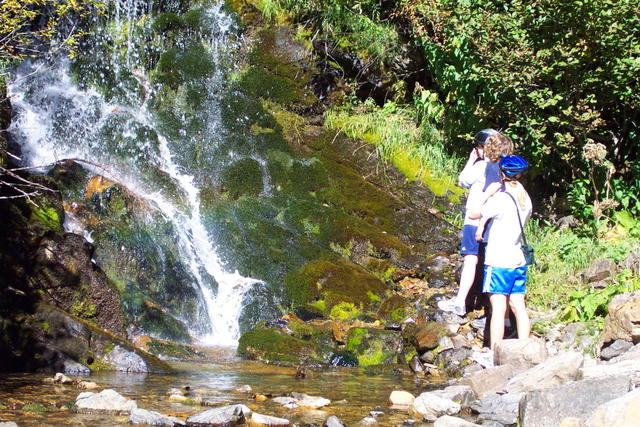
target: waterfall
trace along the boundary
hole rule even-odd
[[[162,215],[172,225],[182,261],[191,276],[188,284],[200,295],[201,317],[188,326],[192,335],[204,344],[231,345],[236,344],[240,333],[238,324],[245,296],[252,287],[263,282],[228,270],[212,242],[211,231],[206,229],[200,210],[200,191],[195,173],[181,157],[196,137],[186,134],[187,124],[180,125],[179,139],[165,133],[151,104],[157,95],[158,88],[143,71],[146,64],[139,64],[141,42],[134,39],[134,21],[140,14],[148,11],[145,3],[135,0],[115,0],[115,33],[126,33],[126,40],[103,62],[111,67],[93,73],[95,80],[105,82],[112,76],[117,83],[107,95],[91,84],[74,81],[71,61],[61,58],[52,63],[26,62],[16,70],[9,92],[14,110],[14,117],[10,131],[13,140],[20,144],[24,164],[30,166],[43,165],[67,158],[89,159],[96,164],[108,165],[108,171],[92,166],[87,167],[91,172],[103,175],[119,183]],[[221,48],[230,43],[227,36],[232,27],[231,18],[222,11],[222,3],[207,8],[205,15],[217,26],[211,31],[217,35],[205,41],[209,46],[210,61],[217,66],[214,75],[207,77],[203,86],[212,93],[224,83],[225,73],[218,56]],[[220,126],[215,97],[211,97],[206,116],[209,132]],[[77,219],[70,214],[65,223],[68,231],[81,232],[90,239],[90,232],[82,229]],[[174,194],[152,179],[159,173],[169,178],[178,192]],[[103,34],[95,42],[98,47],[115,42]],[[184,123],[190,118],[184,111],[181,117]]]

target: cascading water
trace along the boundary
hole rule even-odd
[[[191,316],[176,312],[172,314],[187,323],[190,331],[201,343],[229,345],[236,343],[240,333],[238,323],[246,294],[254,286],[263,282],[228,271],[217,253],[201,215],[199,183],[206,181],[211,170],[191,170],[187,157],[202,144],[203,135],[216,135],[221,128],[215,94],[224,83],[225,71],[221,63],[225,46],[233,44],[229,36],[232,25],[231,18],[223,13],[220,4],[200,11],[200,22],[208,23],[209,36],[200,42],[207,57],[203,61],[215,71],[202,74],[198,88],[206,100],[206,108],[192,114],[181,106],[176,115],[181,121],[169,131],[154,105],[159,99],[159,83],[150,79],[141,58],[146,55],[157,57],[160,53],[144,45],[148,40],[148,32],[141,39],[134,33],[136,23],[147,29],[145,12],[150,8],[145,3],[133,0],[117,0],[115,4],[115,15],[113,23],[105,25],[87,56],[95,55],[94,62],[72,64],[67,60],[60,59],[50,64],[25,63],[16,72],[14,82],[9,88],[15,115],[10,131],[13,139],[19,142],[24,163],[31,166],[49,164],[60,159],[75,158],[91,161],[90,171],[116,181],[159,213],[171,227],[180,258],[187,272],[185,281],[200,295],[197,315]],[[193,119],[204,123],[204,127],[194,134],[187,131]],[[221,164],[229,162],[232,152],[218,152],[216,161]],[[81,73],[91,79],[79,82],[73,76],[73,67],[80,67]],[[78,221],[74,216],[66,223],[69,228],[78,229]],[[109,46],[110,54],[100,61],[105,46]],[[263,167],[263,181],[268,184],[268,177]],[[215,148],[216,140],[208,140],[209,145]],[[106,171],[95,165],[106,165]],[[94,86],[102,86],[101,92]]]

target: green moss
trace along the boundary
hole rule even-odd
[[[181,85],[187,82],[203,79],[212,73],[215,67],[208,52],[202,44],[194,42],[188,45],[184,49],[174,48],[170,49],[161,54],[156,67],[152,74],[152,78],[159,83],[164,84],[173,89],[177,89]]]
[[[243,159],[233,163],[222,172],[221,180],[224,190],[228,191],[234,199],[242,195],[257,196],[263,191],[263,180],[262,171],[260,165],[256,160],[250,159]]]
[[[238,348],[238,354],[247,357],[267,362],[293,364],[303,364],[328,363],[333,350],[328,347],[322,346],[312,341],[303,340],[289,335],[278,329],[259,326],[258,327],[242,335],[239,341]]]
[[[92,363],[89,364],[87,360],[81,361],[84,365],[88,367],[92,372],[109,371],[115,371],[115,366],[103,360],[96,358],[95,358]]]
[[[181,28],[185,25],[185,20],[180,15],[173,13],[163,13],[156,17],[151,25],[152,30],[158,33],[163,33],[169,30],[173,30]]]
[[[189,360],[198,359],[202,359],[204,355],[191,346],[170,342],[153,339],[147,344],[147,348],[150,353],[158,356]]]
[[[339,320],[348,320],[353,319],[357,317],[361,314],[361,310],[352,303],[341,302],[337,304],[332,307],[328,316],[329,318]]]
[[[41,222],[48,229],[60,231],[62,228],[62,220],[60,214],[59,209],[53,206],[43,204],[47,202],[42,202],[38,205],[33,205],[31,208],[32,215],[32,219]]]
[[[37,414],[41,414],[49,411],[44,405],[40,404],[30,403],[31,404],[26,404],[21,408],[23,411]]]
[[[326,315],[336,305],[342,303],[363,304],[362,309],[366,310],[370,308],[370,299],[367,292],[383,295],[385,288],[384,283],[353,263],[343,259],[337,259],[333,261],[317,260],[309,262],[299,269],[291,272],[285,277],[285,288],[294,306],[307,309],[314,309],[313,303],[317,301],[324,301],[325,310],[320,313]]]
[[[95,316],[97,309],[96,305],[89,300],[82,299],[78,300],[76,299],[72,304],[70,308],[70,312],[75,316],[85,319],[89,319]]]
[[[240,76],[239,84],[246,93],[256,98],[262,98],[271,100],[284,105],[292,103],[298,103],[303,102],[308,104],[312,103],[315,97],[311,94],[300,89],[295,81],[289,78],[276,75],[263,68],[251,66]]]
[[[353,328],[349,330],[345,349],[356,355],[360,366],[375,365],[392,362],[397,356],[396,348],[398,348],[401,341],[399,335],[391,331],[375,329]]]

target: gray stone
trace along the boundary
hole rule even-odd
[[[439,418],[434,422],[433,427],[471,427],[478,426],[480,425],[472,423],[461,418],[446,415]]]
[[[112,389],[107,389],[98,393],[86,392],[80,393],[76,399],[74,407],[78,412],[92,414],[104,413],[118,415],[128,415],[132,410],[138,408],[135,401],[127,399]]]
[[[628,255],[627,258],[620,263],[620,267],[623,269],[628,269],[632,271],[636,276],[640,276],[640,253],[635,252]]]
[[[569,381],[575,380],[579,377],[582,364],[584,358],[582,354],[571,352],[566,352],[548,359],[542,363],[519,374],[508,380],[503,390],[510,393],[524,392],[556,387]]]
[[[331,416],[327,418],[323,424],[323,427],[345,427],[345,425],[338,417],[334,416]]]
[[[524,339],[509,339],[503,340],[497,343],[494,352],[494,361],[495,365],[510,365],[517,369],[528,369],[542,362],[547,359],[547,353],[544,341],[532,338]]]
[[[634,292],[617,295],[610,303],[608,307],[608,313],[605,319],[605,324],[602,333],[602,342],[606,343],[620,339],[632,342],[636,344],[640,342],[640,290]]]
[[[636,389],[620,397],[606,402],[597,407],[593,414],[589,417],[585,423],[587,427],[615,427],[638,426],[640,423],[640,389]]]
[[[74,360],[70,359],[66,359],[63,363],[63,369],[64,373],[69,374],[88,374],[91,372],[89,368]]]
[[[481,398],[496,391],[498,388],[503,387],[509,378],[513,377],[513,368],[507,365],[490,368],[472,374],[459,381],[458,385],[469,385],[480,399]]]
[[[581,369],[582,378],[591,379],[603,378],[622,375],[629,378],[634,376],[640,372],[640,364],[637,360],[629,359],[610,364],[598,364],[594,366],[586,367]]]
[[[614,341],[608,346],[603,348],[600,353],[600,358],[604,360],[609,360],[615,357],[619,356],[627,351],[633,347],[632,343],[628,341],[618,339]]]
[[[514,424],[518,421],[519,407],[521,401],[524,397],[524,393],[510,393],[506,394],[492,394],[485,397],[478,401],[474,402],[471,406],[472,410],[478,413],[479,420],[483,421],[488,421],[497,422],[504,425],[509,425]]]
[[[624,353],[620,355],[613,358],[605,363],[612,364],[626,360],[637,360],[640,364],[640,343],[634,346],[630,349]]]
[[[18,424],[14,422],[0,422],[0,427],[18,427]]]
[[[472,402],[476,400],[476,394],[470,386],[466,385],[453,385],[446,388],[442,390],[437,390],[433,392],[439,396],[450,400],[460,404],[462,408],[469,407]]]
[[[282,418],[266,415],[253,412],[249,421],[249,425],[252,427],[270,427],[285,426],[289,426],[292,424],[289,420]]]
[[[150,411],[141,408],[132,409],[129,421],[133,424],[143,424],[157,426],[171,426],[169,427],[185,425],[185,422],[175,417],[170,417],[154,411]]]
[[[608,259],[594,260],[589,267],[584,273],[584,278],[587,283],[596,282],[613,278],[615,276],[617,269],[617,264],[612,260]]]
[[[362,419],[359,423],[361,425],[368,425],[377,424],[378,422],[376,418],[372,417],[369,416]]]
[[[520,423],[522,427],[544,427],[552,425],[558,425],[565,417],[575,417],[584,422],[596,408],[600,404],[624,395],[629,389],[629,379],[625,377],[614,377],[605,379],[577,381],[554,388],[531,392],[527,393],[521,405],[521,412]]]
[[[149,372],[149,368],[143,359],[139,355],[132,351],[128,351],[117,344],[110,353],[106,354],[104,358],[105,362],[113,365],[116,371],[123,372]]]
[[[447,398],[441,396],[435,392],[424,392],[417,397],[411,407],[411,411],[413,414],[420,415],[424,420],[432,422],[443,415],[452,415],[458,413],[461,409],[461,405]]]
[[[209,427],[224,426],[228,426],[242,424],[246,421],[246,419],[252,416],[252,411],[246,406],[241,404],[237,404],[210,409],[200,413],[188,417],[186,423],[187,426],[205,426]]]

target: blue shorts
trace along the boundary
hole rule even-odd
[[[471,225],[464,225],[461,246],[460,255],[478,255],[480,242],[476,241],[475,235],[477,230],[477,226]]]
[[[503,268],[484,265],[484,277],[482,289],[483,293],[511,295],[512,294],[524,294],[526,291],[526,275],[527,267],[526,265],[516,268]]]

